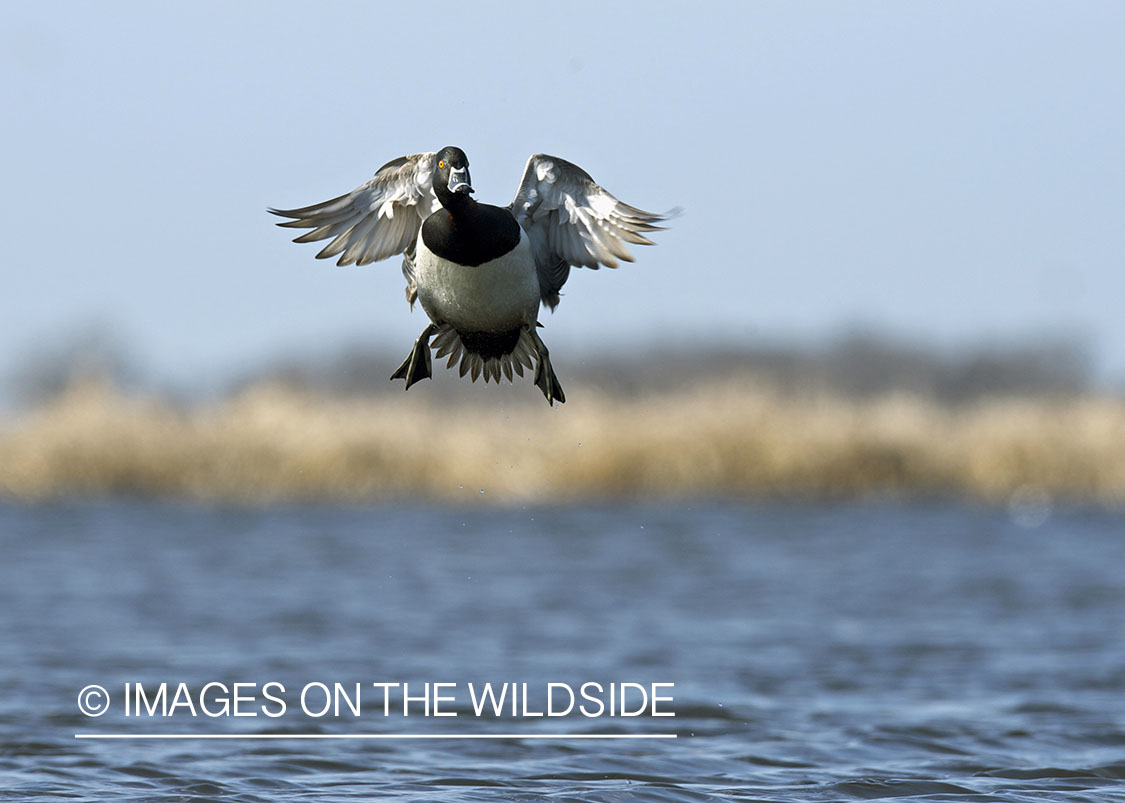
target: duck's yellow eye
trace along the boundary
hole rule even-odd
[[[444,169],[445,165],[445,164],[444,160],[439,160],[438,167],[440,169]]]

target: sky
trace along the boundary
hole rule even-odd
[[[317,245],[294,245],[265,208],[305,206],[349,191],[398,155],[458,144],[470,157],[477,200],[509,204],[529,154],[542,151],[578,163],[621,200],[657,212],[680,206],[685,211],[620,270],[573,271],[558,311],[541,316],[551,353],[634,349],[646,343],[815,339],[861,325],[944,346],[1062,335],[1085,338],[1103,375],[1125,380],[1125,4],[1114,2],[610,3],[562,3],[8,3],[0,41],[4,121],[0,319],[0,370],[93,323],[119,331],[142,366],[169,380],[203,383],[284,354],[359,342],[400,344],[404,356],[425,323],[424,312],[406,306],[398,258],[357,269],[314,259]]]

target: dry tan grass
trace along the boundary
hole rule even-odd
[[[786,397],[748,380],[735,378],[647,398],[626,399],[575,386],[566,405],[552,410],[529,392],[518,404],[482,393],[462,404],[432,404],[420,393],[352,400],[319,397],[272,387],[257,387],[222,403],[182,411],[158,401],[125,397],[96,382],[80,385],[0,432],[0,495],[26,500],[72,495],[139,494],[233,501],[414,499],[503,503],[564,501],[582,498],[738,496],[839,497],[948,494],[1002,501],[1021,488],[1036,488],[1052,496],[1125,506],[1125,400],[1107,398],[1059,400],[995,399],[955,408],[899,394],[864,403],[831,396]]]

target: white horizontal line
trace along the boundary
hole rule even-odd
[[[241,739],[252,740],[275,739],[281,740],[292,739],[566,739],[676,739],[676,733],[639,734],[609,734],[605,733],[583,734],[568,734],[562,733],[544,734],[522,733],[484,734],[462,734],[440,733],[436,734],[398,733],[322,734],[311,733],[289,734],[233,734],[151,733],[129,734],[105,733],[75,733],[75,739],[126,739],[141,740],[164,739]]]

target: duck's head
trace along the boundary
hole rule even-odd
[[[469,164],[467,156],[460,148],[449,146],[439,151],[435,157],[433,183],[434,192],[443,205],[448,206],[453,203],[466,200],[473,191],[468,168]]]

